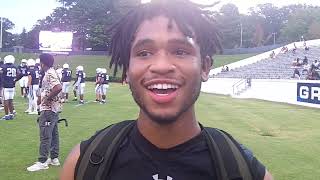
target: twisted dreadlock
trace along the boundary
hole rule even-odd
[[[203,6],[193,3],[188,0],[153,0],[151,3],[143,4],[138,7],[133,9],[117,23],[113,27],[114,33],[111,39],[111,47],[110,53],[112,56],[110,63],[110,68],[114,67],[114,75],[116,75],[118,68],[122,68],[123,71],[122,76],[123,81],[126,77],[126,72],[129,65],[131,46],[138,28],[143,21],[147,19],[151,19],[156,16],[163,15],[169,18],[171,22],[174,21],[185,36],[195,38],[200,47],[201,60],[208,56],[210,57],[216,53],[221,51],[220,36],[219,32],[217,30],[217,24],[207,11],[202,10]]]

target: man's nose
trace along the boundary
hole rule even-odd
[[[165,74],[174,72],[176,67],[175,66],[172,57],[170,57],[170,54],[166,52],[159,52],[154,58],[153,60],[152,58],[152,63],[149,70],[153,73],[161,74]]]

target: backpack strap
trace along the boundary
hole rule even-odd
[[[80,161],[78,170],[76,176],[75,180],[85,180],[90,179],[101,180],[103,176],[107,176],[110,170],[112,162],[119,147],[126,136],[130,131],[135,124],[136,124],[134,120],[130,120],[128,121],[124,121],[110,126],[100,131],[89,145],[85,151],[84,155]]]
[[[218,179],[227,180],[252,180],[252,175],[247,162],[244,157],[244,153],[242,151],[240,147],[232,137],[228,134],[220,130],[213,128],[204,128],[205,135],[211,156],[212,162],[215,167],[217,176]]]
[[[246,156],[244,152],[243,148],[240,147],[240,145],[232,136],[225,132],[221,130],[218,130],[225,138],[229,145],[236,159],[238,165],[239,171],[244,180],[253,180],[253,176],[248,164],[249,164],[249,161],[243,156]]]

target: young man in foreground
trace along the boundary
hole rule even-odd
[[[215,179],[222,180],[215,170],[223,167],[217,167],[215,162],[211,160],[209,147],[205,139],[205,132],[198,122],[194,105],[200,93],[201,83],[207,80],[212,61],[211,56],[220,50],[220,43],[215,24],[209,16],[196,5],[182,0],[171,1],[155,0],[150,3],[134,9],[116,25],[111,47],[112,58],[111,63],[116,68],[122,66],[123,74],[130,86],[133,98],[140,108],[139,114],[136,122],[117,151],[114,159],[111,163],[106,179],[117,180],[129,179],[134,180],[158,180],[162,179],[173,180],[211,180]],[[94,136],[74,148],[66,160],[61,175],[61,180],[79,179],[78,175],[85,171],[79,163],[83,158],[89,144],[95,140]],[[258,180],[263,179],[268,180],[272,178],[264,166],[253,156],[251,152],[243,148],[243,152],[253,179]],[[96,163],[94,154],[90,154],[90,164]],[[96,174],[89,174],[85,179],[94,179]],[[103,157],[97,164],[104,163]]]

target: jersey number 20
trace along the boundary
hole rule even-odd
[[[16,69],[14,68],[7,68],[7,75],[5,76],[10,77],[16,77]]]

